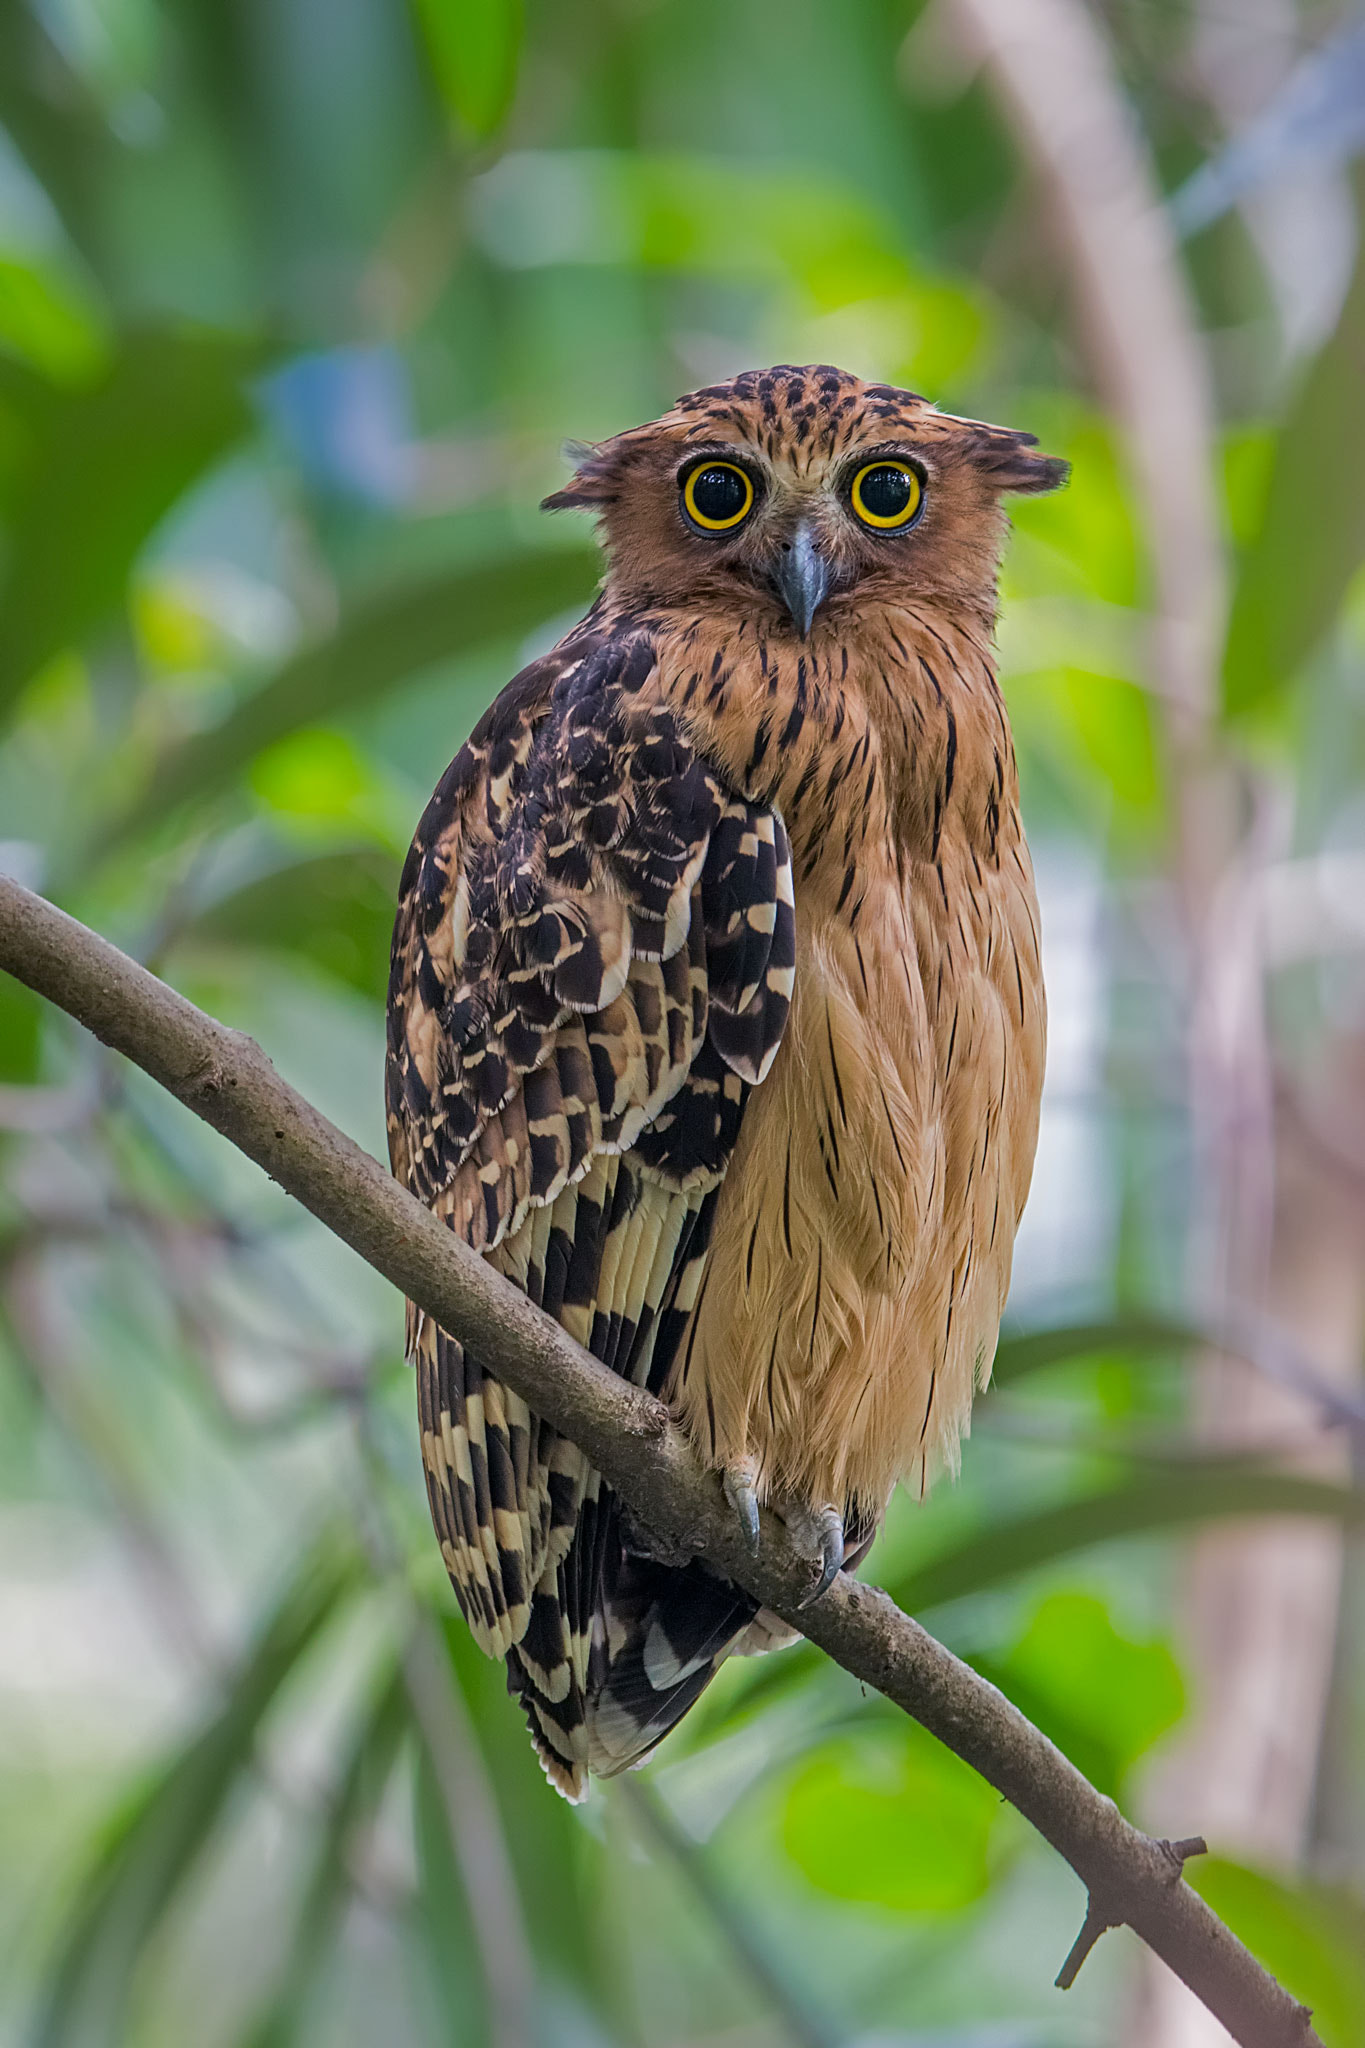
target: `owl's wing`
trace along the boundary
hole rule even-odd
[[[644,633],[589,625],[507,687],[450,768],[426,811],[403,874],[390,980],[388,1102],[393,1170],[460,1234],[605,1362],[644,1385],[660,1386],[700,1285],[713,1202],[737,1137],[747,1091],[765,1077],[785,1026],[795,969],[791,856],[780,816],[729,791],[647,687],[655,661]],[[432,1515],[461,1605],[483,1649],[507,1657],[552,1777],[571,1793],[581,1788],[589,1638],[614,1521],[588,1461],[420,1315],[410,1321]]]

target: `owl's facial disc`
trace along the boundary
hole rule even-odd
[[[1053,490],[1066,479],[1066,464],[1038,453],[1032,435],[945,413],[911,392],[861,380],[828,365],[778,365],[685,395],[661,418],[573,452],[575,476],[544,501],[547,509],[583,507],[599,519],[609,557],[608,592],[613,603],[749,618],[760,631],[816,640],[873,607],[900,604],[910,597],[994,615],[999,559],[1006,529],[1004,496]]]

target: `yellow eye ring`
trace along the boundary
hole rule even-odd
[[[706,532],[725,532],[738,527],[748,515],[754,503],[754,487],[748,473],[737,465],[709,458],[696,465],[685,478],[682,500],[685,511],[694,524]],[[737,495],[735,485],[742,487]],[[709,501],[710,511],[704,509]]]
[[[906,463],[882,460],[865,465],[856,473],[850,489],[850,502],[857,517],[870,529],[885,531],[904,529],[915,519],[923,503],[923,487],[919,474]],[[865,486],[872,497],[872,504],[865,498]],[[903,503],[897,504],[896,499],[903,491]],[[879,501],[882,509],[874,509]]]

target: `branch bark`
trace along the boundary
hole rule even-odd
[[[213,1020],[93,932],[11,880],[0,877],[0,965],[133,1061],[252,1159],[381,1274],[468,1345],[538,1411],[580,1445],[644,1522],[673,1545],[701,1556],[803,1632],[847,1671],[897,1704],[988,1780],[1070,1864],[1087,1890],[1087,1931],[1127,1924],[1182,1978],[1244,2048],[1322,2048],[1308,2012],[1288,1995],[1182,1880],[1182,1851],[1134,1829],[1003,1695],[955,1657],[879,1591],[842,1574],[821,1601],[805,1608],[813,1573],[773,1516],[764,1514],[761,1555],[752,1559],[714,1476],[701,1470],[663,1404],[613,1375],[496,1273],[280,1077],[255,1041]]]

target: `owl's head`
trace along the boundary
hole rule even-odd
[[[569,484],[543,501],[546,508],[587,507],[599,515],[610,560],[609,588],[616,597],[649,605],[726,604],[746,615],[770,614],[769,627],[808,637],[816,612],[920,597],[992,612],[1005,522],[1000,502],[1004,493],[1050,491],[1066,480],[1068,464],[1037,452],[1034,436],[941,413],[916,394],[863,381],[830,366],[778,366],[686,395],[662,418],[575,453],[579,465]]]

